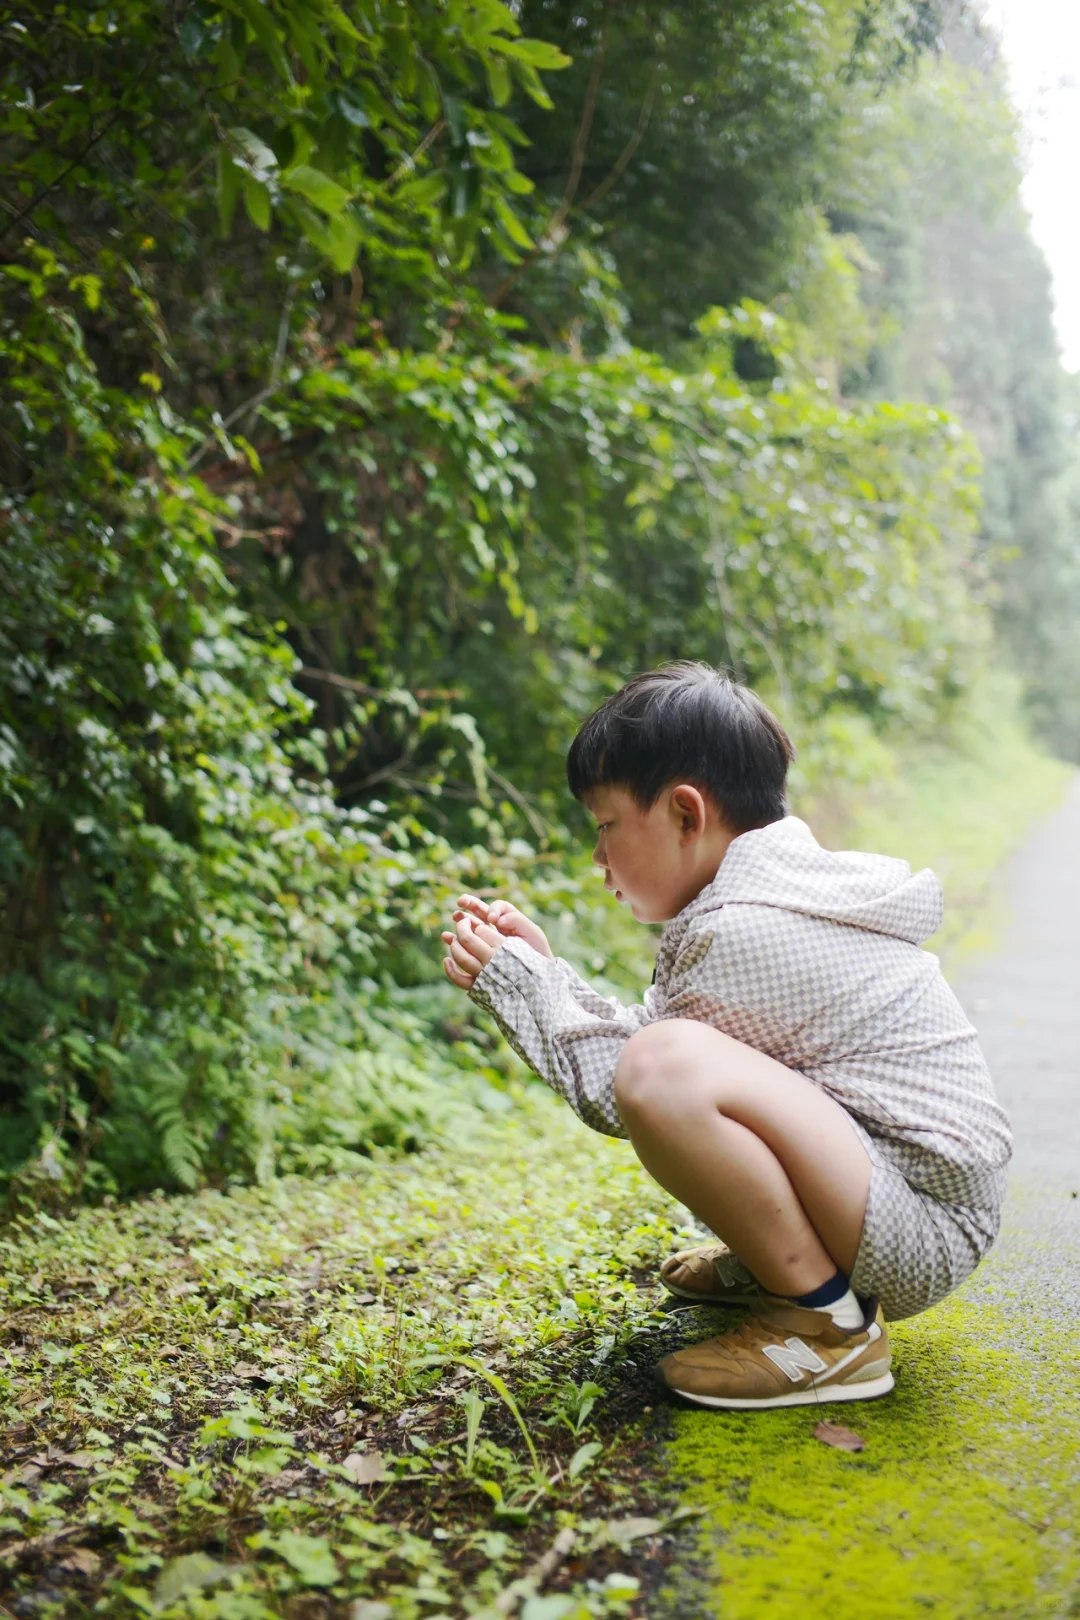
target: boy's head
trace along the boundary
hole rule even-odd
[[[628,902],[640,921],[665,921],[682,909],[714,876],[729,843],[740,834],[783,818],[786,813],[785,782],[794,749],[779,722],[752,692],[707,665],[686,662],[637,676],[612,696],[583,724],[569,751],[567,770],[570,789],[595,815],[600,828],[594,860],[605,869],[607,885]]]

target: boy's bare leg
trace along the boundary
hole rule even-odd
[[[710,1027],[690,1020],[673,1019],[646,1026],[627,1041],[614,1078],[618,1109],[640,1160],[651,1175],[731,1247],[769,1292],[788,1297],[809,1293],[833,1277],[837,1268],[850,1275],[861,1240],[871,1173],[871,1162],[842,1109],[800,1074]]]

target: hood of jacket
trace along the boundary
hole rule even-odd
[[[903,859],[851,851],[830,852],[819,845],[807,824],[792,816],[738,836],[729,847],[714,880],[686,907],[677,920],[681,924],[719,907],[736,904],[770,906],[892,936],[916,945],[922,945],[941,925],[943,903],[940,882],[929,868],[914,873]]]

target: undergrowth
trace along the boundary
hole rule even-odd
[[[648,1424],[653,1392],[640,1378],[668,1335],[647,1270],[672,1239],[672,1209],[622,1145],[592,1135],[544,1093],[530,1089],[513,1120],[476,1117],[471,1138],[404,1159],[376,1158],[350,1178],[278,1180],[267,1186],[86,1210],[63,1222],[42,1211],[10,1228],[3,1246],[6,1458],[0,1526],[13,1615],[159,1615],[169,1620],[257,1620],[270,1615],[393,1617],[523,1613],[530,1619],[639,1613],[625,1557],[633,1544],[662,1559],[671,1536],[653,1478],[638,1479],[630,1462]],[[561,1533],[562,1593],[541,1598],[512,1585]]]

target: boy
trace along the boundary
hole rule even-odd
[[[660,1269],[668,1290],[687,1298],[755,1307],[741,1327],[665,1357],[657,1371],[670,1389],[706,1407],[758,1408],[873,1398],[893,1389],[886,1320],[913,1315],[937,1303],[970,1274],[996,1238],[1011,1137],[976,1039],[934,956],[919,948],[941,923],[941,891],[935,876],[888,857],[822,850],[805,824],[787,815],[784,783],[793,752],[784,730],[754,694],[707,666],[683,663],[639,676],[605,702],[582,726],[568,757],[568,782],[599,824],[594,858],[617,897],[642,922],[665,922],[653,986],[634,1008],[601,998],[552,952],[540,927],[510,905],[463,897],[445,940],[447,976],[491,1012],[516,1051],[595,1129],[629,1138],[645,1169],[725,1242],[673,1255]]]

